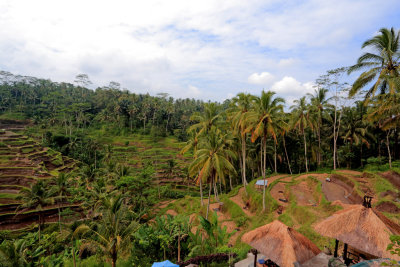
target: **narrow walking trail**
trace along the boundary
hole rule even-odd
[[[241,209],[242,207],[243,212],[249,217],[254,216],[254,213],[250,212],[250,210],[249,209],[245,209],[243,208],[247,205],[243,202],[243,198],[242,197],[244,193],[245,195],[244,189],[243,187],[239,189],[238,194],[237,194],[233,197],[230,198],[230,200],[237,204]]]

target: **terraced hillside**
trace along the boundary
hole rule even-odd
[[[182,195],[191,192],[195,195],[199,190],[194,184],[193,179],[189,178],[187,174],[187,169],[192,158],[189,152],[181,156],[180,151],[184,145],[173,137],[167,137],[154,139],[153,137],[146,135],[132,134],[122,137],[102,137],[102,143],[106,145],[111,144],[112,148],[111,157],[115,162],[125,164],[131,167],[134,172],[139,171],[144,164],[148,163],[152,164],[155,170],[155,178],[153,182],[155,186],[168,186],[172,192]]]
[[[266,210],[262,213],[262,190],[255,187],[255,179],[248,185],[246,194],[243,187],[238,187],[227,195],[221,195],[219,200],[223,203],[222,207],[213,197],[210,209],[216,211],[220,224],[227,227],[228,232],[234,232],[229,242],[239,250],[247,246],[239,241],[243,234],[257,227],[277,219],[294,228],[306,236],[321,248],[329,245],[333,250],[334,242],[316,233],[313,228],[314,224],[326,218],[347,204],[361,204],[364,195],[373,196],[373,207],[394,221],[400,223],[400,189],[397,184],[400,179],[400,174],[394,171],[382,173],[376,172],[363,172],[344,170],[340,170],[330,173],[313,173],[297,175],[273,175],[267,178],[269,183],[266,193]],[[199,223],[197,217],[198,213],[205,216],[206,206],[200,207],[200,199],[196,197],[188,197],[175,201],[163,203],[157,207],[159,214],[183,214],[189,216],[195,226]],[[326,181],[326,177],[330,177],[331,181]]]
[[[25,187],[30,187],[39,180],[45,180],[49,181],[61,172],[68,172],[76,167],[76,162],[69,158],[64,157],[59,153],[50,149],[42,147],[33,140],[17,132],[23,130],[23,125],[15,126],[2,124],[0,127],[0,230],[7,229],[17,229],[25,227],[37,221],[39,211],[30,209],[22,209],[16,210],[21,202],[18,198],[21,190]],[[80,209],[78,204],[73,204],[65,202],[42,207],[41,213],[44,217],[44,222],[52,222],[58,220],[58,208],[79,211]]]

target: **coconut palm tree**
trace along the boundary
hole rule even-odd
[[[304,150],[305,162],[306,172],[308,172],[307,148],[306,136],[306,132],[305,129],[309,127],[313,127],[312,121],[311,121],[310,117],[309,108],[306,102],[306,97],[303,97],[298,100],[294,100],[294,104],[291,108],[292,114],[292,129],[297,128],[299,132],[303,135],[304,146]]]
[[[55,186],[53,187],[55,191],[56,196],[57,194],[56,198],[58,201],[58,210],[59,224],[59,229],[61,234],[61,206],[62,202],[66,196],[67,195],[68,181],[69,177],[67,174],[63,173],[59,173],[59,175],[54,179],[55,181]]]
[[[349,74],[357,70],[366,69],[357,79],[354,83],[349,93],[349,96],[353,96],[372,81],[374,81],[373,85],[366,93],[365,98],[368,99],[373,96],[374,96],[379,88],[380,93],[388,93],[392,94],[399,91],[399,88],[395,86],[395,81],[390,78],[399,77],[400,50],[399,41],[400,31],[396,32],[393,27],[390,30],[386,28],[379,29],[379,34],[370,39],[367,40],[363,43],[362,48],[369,48],[375,51],[374,53],[368,52],[359,57],[357,63],[348,69]]]
[[[325,116],[325,112],[327,107],[330,106],[328,102],[331,99],[327,97],[328,90],[324,88],[319,87],[314,91],[314,95],[310,94],[306,94],[309,96],[311,104],[310,109],[311,114],[313,118],[313,121],[315,125],[314,129],[316,130],[316,134],[318,139],[318,154],[317,158],[318,166],[320,165],[322,160],[321,155],[321,133],[322,121]]]
[[[43,208],[47,205],[54,203],[54,198],[52,198],[52,191],[47,189],[46,185],[43,181],[39,180],[38,182],[34,184],[29,188],[25,187],[21,189],[18,199],[22,200],[22,204],[17,208],[18,213],[20,213],[26,209],[35,209],[38,214],[38,227],[39,243],[41,236],[41,227],[44,222],[43,213],[42,215]]]
[[[254,142],[257,138],[261,137],[261,140],[263,152],[262,160],[261,161],[263,165],[262,171],[264,182],[265,184],[266,174],[266,158],[267,138],[271,136],[275,143],[277,142],[277,129],[279,125],[280,118],[283,113],[283,109],[284,99],[277,97],[274,98],[275,93],[270,91],[266,92],[262,90],[261,96],[255,100],[254,107],[250,113],[248,119],[252,122],[253,126],[252,133],[252,142]],[[265,187],[264,185],[263,196],[263,212],[265,209]]]
[[[189,165],[189,173],[194,176],[200,171],[196,182],[198,183],[202,180],[207,183],[209,183],[209,189],[207,211],[206,218],[208,218],[211,192],[212,188],[214,188],[214,195],[218,198],[216,187],[216,182],[219,178],[221,182],[225,183],[224,177],[228,172],[235,173],[235,170],[232,164],[227,158],[236,158],[235,154],[230,150],[227,143],[228,137],[226,134],[222,134],[220,130],[213,126],[209,131],[207,136],[200,140],[199,148],[196,152],[194,161]]]
[[[18,239],[14,240],[4,240],[0,245],[0,266],[9,267],[7,266],[14,267],[23,267],[28,266],[27,253],[28,248],[27,247],[27,242],[23,239]]]
[[[195,157],[196,155],[198,144],[198,133],[193,130],[187,132],[189,132],[189,137],[187,142],[185,146],[180,152],[182,154],[183,154],[190,150],[193,150],[193,153]],[[203,196],[202,185],[202,181],[200,178],[199,183],[201,199],[201,206],[203,206]]]
[[[204,111],[201,113],[195,113],[189,118],[193,121],[197,121],[197,123],[196,123],[189,128],[189,131],[196,131],[198,136],[200,136],[203,134],[207,134],[211,127],[217,125],[220,119],[220,107],[215,103],[208,103],[204,104]]]
[[[233,103],[234,107],[231,111],[231,115],[234,125],[234,129],[238,132],[240,136],[241,148],[241,157],[242,181],[244,188],[247,184],[246,173],[246,137],[250,130],[250,123],[248,113],[251,109],[254,102],[256,98],[252,94],[240,93],[233,99]],[[245,190],[246,194],[247,194],[246,188]]]
[[[123,197],[120,195],[115,197],[110,197],[103,199],[102,205],[100,206],[99,211],[102,215],[102,219],[99,221],[94,223],[94,227],[92,229],[87,226],[81,225],[79,229],[81,233],[86,230],[91,232],[93,234],[85,245],[89,246],[94,245],[98,246],[107,257],[111,259],[112,267],[116,267],[116,262],[118,258],[118,254],[129,246],[130,238],[131,234],[137,229],[138,223],[129,219],[129,213],[123,204]]]
[[[367,138],[373,139],[373,137],[368,131],[368,125],[366,121],[362,117],[365,112],[365,107],[362,102],[357,102],[355,107],[345,107],[343,110],[343,116],[344,122],[342,128],[342,133],[341,137],[344,141],[349,143],[350,147],[350,154],[353,154],[353,145],[364,144],[368,147],[370,145]],[[348,167],[351,167],[351,161],[348,161]]]

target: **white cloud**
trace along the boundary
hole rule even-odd
[[[278,66],[282,68],[289,67],[293,66],[298,60],[297,60],[293,58],[287,58],[283,59],[280,59],[278,63]]]
[[[252,84],[264,85],[268,85],[269,84],[274,80],[274,76],[271,74],[267,72],[263,72],[261,73],[255,73],[251,74],[248,78],[248,82]]]
[[[190,85],[189,84],[188,89],[189,95],[188,93],[187,97],[192,98],[196,98],[200,96],[201,95],[201,91],[199,90],[200,89],[194,86]]]
[[[274,81],[271,73],[257,71],[268,69],[277,77],[295,77],[302,80],[313,80],[328,69],[353,64],[360,49],[360,41],[368,38],[382,25],[391,24],[399,15],[400,5],[397,0],[379,1],[360,0],[348,1],[344,0],[328,1],[309,0],[305,1],[252,0],[217,1],[213,0],[195,1],[179,0],[161,1],[157,0],[137,1],[118,0],[112,1],[100,1],[4,0],[0,2],[0,68],[17,74],[38,76],[58,81],[72,81],[77,73],[87,73],[95,85],[103,85],[112,80],[133,91],[144,93],[166,92],[175,97],[186,96],[188,92],[195,97],[222,101],[229,93],[235,95],[243,88],[252,92],[259,90],[260,85],[270,85]],[[197,91],[188,89],[189,84],[196,84]]]
[[[280,80],[281,81],[276,82],[272,85],[271,90],[277,93],[277,95],[284,97],[288,106],[292,105],[293,101],[294,100],[306,95],[308,93],[313,93],[314,89],[314,85],[313,82],[310,82],[302,83],[298,81],[294,78],[293,77],[285,76],[285,77]]]

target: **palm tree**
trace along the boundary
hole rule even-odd
[[[353,154],[353,145],[364,144],[369,148],[369,143],[366,137],[369,136],[370,138],[374,138],[368,133],[368,126],[365,121],[362,117],[364,108],[365,108],[362,102],[357,102],[356,107],[348,107],[344,108],[343,113],[343,117],[344,121],[343,126],[343,132],[341,136],[345,142],[349,142],[350,146],[350,154]],[[351,161],[348,161],[348,167],[351,167]]]
[[[26,254],[28,249],[27,246],[26,241],[23,239],[17,239],[15,240],[4,240],[0,245],[0,266],[9,267],[7,266],[14,267],[21,267],[28,266],[27,256]]]
[[[310,118],[309,110],[308,106],[306,102],[306,98],[304,97],[303,97],[298,100],[294,100],[295,105],[291,106],[292,114],[292,128],[297,128],[302,135],[303,135],[304,145],[304,150],[305,162],[306,172],[308,172],[307,148],[306,135],[305,129],[312,126],[312,122]]]
[[[234,107],[231,114],[233,121],[235,130],[239,132],[240,136],[241,148],[242,160],[241,158],[242,177],[242,181],[246,194],[247,194],[245,187],[247,185],[246,172],[246,136],[250,129],[250,125],[248,117],[248,112],[252,109],[252,105],[256,98],[253,95],[244,93],[239,93],[233,100]]]
[[[349,93],[349,96],[353,96],[369,83],[377,78],[377,79],[372,86],[366,93],[365,98],[368,99],[374,95],[379,88],[381,94],[386,93],[392,94],[399,90],[395,85],[395,82],[390,78],[399,77],[399,69],[400,53],[399,40],[400,32],[396,32],[392,27],[390,30],[386,28],[381,28],[379,34],[368,40],[363,43],[362,48],[371,48],[376,52],[374,53],[367,52],[358,58],[357,64],[350,67],[348,71],[349,74],[360,69],[367,69],[357,79],[354,83]]]
[[[61,204],[66,196],[67,193],[68,183],[69,176],[67,174],[63,173],[59,173],[58,177],[54,179],[55,181],[55,186],[54,188],[57,195],[58,203],[58,210],[59,224],[59,228],[61,234]]]
[[[93,244],[99,247],[106,256],[111,259],[112,267],[115,267],[118,256],[118,253],[126,249],[129,244],[131,234],[137,229],[138,223],[129,219],[128,210],[123,205],[123,198],[120,194],[119,196],[104,199],[99,210],[102,215],[102,219],[94,224],[96,225],[91,230],[88,226],[80,225],[80,230],[81,232],[85,230],[89,231],[93,233],[89,241],[86,245],[91,245]]]
[[[325,116],[325,108],[329,106],[328,100],[329,101],[330,100],[327,96],[328,91],[327,89],[318,87],[315,91],[314,95],[310,94],[306,94],[310,97],[311,104],[310,109],[315,125],[316,132],[318,139],[318,154],[317,158],[318,166],[320,166],[322,160],[321,155],[321,134],[322,120]]]
[[[182,155],[188,151],[192,149],[193,151],[194,156],[196,156],[197,149],[198,145],[198,133],[196,133],[193,129],[192,131],[188,131],[189,133],[189,138],[185,146],[180,152]],[[200,178],[199,183],[201,199],[201,206],[203,206],[203,198],[202,185],[202,181]]]
[[[204,104],[204,112],[200,113],[195,113],[189,118],[193,121],[197,121],[197,123],[193,125],[189,128],[189,131],[196,131],[198,136],[209,133],[208,132],[212,126],[216,126],[218,124],[220,117],[220,107],[215,103],[208,103]]]
[[[41,236],[41,227],[44,222],[42,211],[44,206],[51,204],[55,201],[51,196],[52,192],[46,188],[46,186],[43,181],[39,180],[38,182],[34,184],[29,188],[24,187],[20,192],[18,199],[22,200],[22,204],[16,210],[21,210],[19,213],[26,209],[35,209],[38,214],[38,227],[39,243]]]
[[[63,230],[59,235],[60,240],[70,240],[72,245],[73,266],[76,267],[76,255],[75,248],[76,244],[75,244],[78,237],[90,231],[90,229],[84,224],[80,224],[76,221],[72,223],[72,224],[65,228]]]
[[[265,185],[266,173],[266,158],[267,138],[268,136],[272,137],[276,145],[277,139],[277,129],[279,125],[278,121],[280,121],[279,117],[281,117],[283,110],[284,99],[277,97],[274,98],[275,93],[270,91],[266,92],[262,90],[261,97],[255,99],[254,107],[249,116],[249,121],[253,122],[252,139],[253,143],[259,136],[261,139],[263,154],[261,161],[263,165],[262,173]],[[263,212],[265,209],[265,187],[264,185],[263,196]]]
[[[207,211],[206,218],[208,218],[211,192],[212,188],[214,188],[214,194],[218,201],[218,197],[216,187],[216,182],[218,179],[224,183],[225,174],[228,172],[234,173],[235,170],[232,164],[227,158],[235,158],[235,154],[230,150],[227,144],[228,136],[221,133],[218,129],[213,126],[206,137],[202,139],[198,149],[195,155],[194,161],[190,164],[189,169],[190,175],[196,175],[200,169],[200,172],[197,180],[197,184],[202,180],[210,185],[209,189]]]

